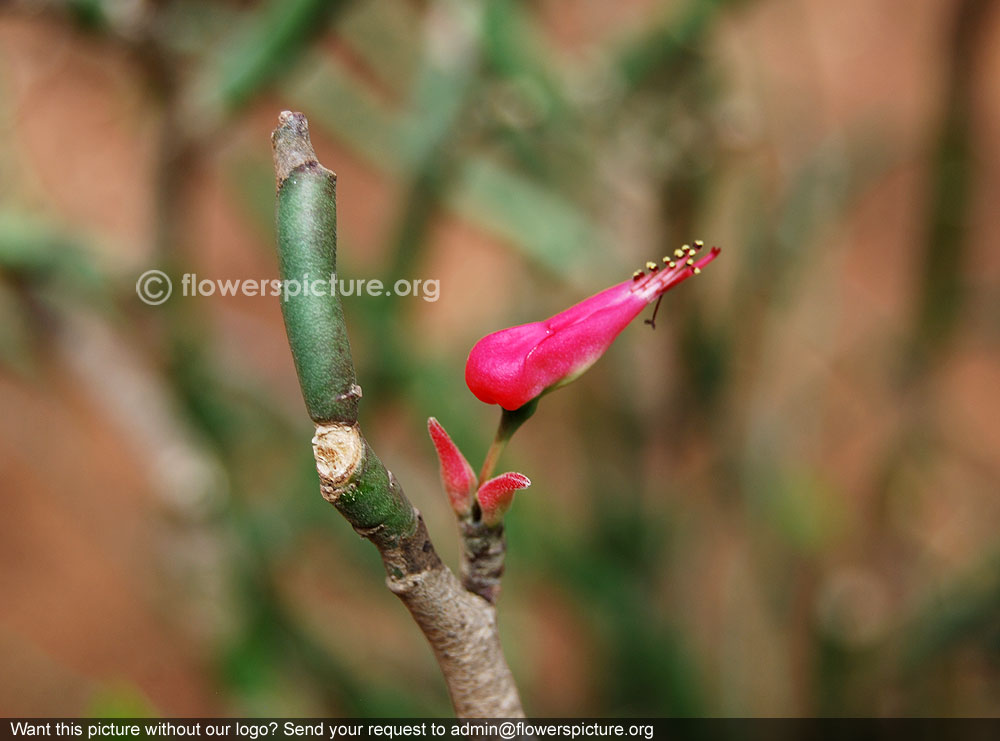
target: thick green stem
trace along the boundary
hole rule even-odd
[[[355,424],[362,389],[357,385],[341,302],[334,289],[336,272],[336,175],[319,164],[308,138],[305,117],[288,114],[273,136],[278,186],[276,217],[280,276],[284,283],[282,312],[302,391],[310,417],[317,423]]]

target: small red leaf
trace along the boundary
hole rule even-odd
[[[511,505],[515,491],[529,487],[531,483],[529,479],[522,474],[514,472],[508,472],[493,478],[483,483],[479,488],[476,495],[483,513],[483,519],[488,525],[497,524]]]
[[[474,470],[440,424],[433,416],[428,421],[428,430],[440,462],[440,471],[442,483],[455,512],[460,515],[468,514],[471,504],[471,499],[475,490],[477,478]]]

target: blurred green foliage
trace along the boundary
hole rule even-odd
[[[516,436],[506,461],[536,481],[510,515],[508,578],[500,610],[512,662],[531,715],[568,711],[547,704],[537,642],[517,632],[542,621],[532,595],[547,594],[571,614],[579,666],[588,673],[582,715],[751,714],[779,709],[836,715],[896,713],[948,713],[962,650],[984,656],[994,688],[1000,674],[1000,594],[995,557],[984,557],[984,580],[943,586],[934,604],[905,604],[898,628],[857,639],[849,616],[817,617],[824,578],[838,569],[836,552],[857,528],[872,527],[867,546],[899,538],[856,512],[837,477],[796,447],[795,424],[754,403],[748,390],[777,331],[795,304],[800,279],[825,259],[824,237],[892,158],[876,130],[822,140],[792,164],[779,186],[739,158],[718,115],[732,82],[709,49],[720,24],[754,3],[705,0],[665,3],[640,31],[603,47],[592,68],[567,74],[531,3],[500,0],[425,3],[281,1],[199,4],[177,0],[154,4],[157,53],[184,69],[181,92],[191,89],[198,123],[224,131],[259,106],[269,112],[276,101],[306,112],[317,136],[334,140],[399,188],[382,261],[385,281],[419,274],[437,218],[448,212],[499,238],[545,291],[524,291],[479,333],[558,311],[553,295],[577,296],[630,272],[637,257],[609,236],[603,218],[609,160],[631,152],[658,199],[656,248],[665,252],[693,235],[711,238],[723,188],[736,195],[723,232],[741,237],[726,247],[712,281],[730,271],[726,295],[695,281],[670,299],[669,320],[653,339],[671,384],[652,404],[634,392],[639,329],[577,385],[560,393],[562,422]],[[281,408],[264,382],[217,353],[217,339],[182,302],[172,301],[134,323],[136,333],[153,321],[164,340],[156,358],[177,413],[224,469],[229,486],[198,524],[223,546],[227,628],[214,647],[216,678],[229,709],[260,714],[412,715],[446,713],[448,703],[429,652],[367,663],[366,635],[345,635],[287,584],[302,559],[315,557],[348,586],[368,583],[374,596],[359,596],[359,610],[384,610],[406,623],[390,594],[378,592],[381,565],[317,495],[305,416]],[[406,300],[348,301],[369,438],[404,427],[424,465],[378,450],[400,477],[434,470],[422,433],[425,416],[437,413],[470,458],[484,451],[493,419],[461,387],[462,355],[429,352],[415,335]],[[125,326],[140,314],[128,276],[101,264],[80,241],[8,201],[0,215],[0,362],[21,369],[46,334],[37,316],[86,306]],[[913,339],[926,351],[957,322],[963,206],[972,195],[966,98],[954,88],[941,134]],[[237,142],[220,157],[226,183],[255,231],[272,234],[273,184],[266,141]],[[67,19],[98,38],[116,36],[116,2],[69,2]],[[576,451],[574,479],[546,469],[540,451],[556,428]],[[729,566],[698,554],[718,522],[741,544]],[[94,699],[97,712],[143,709],[145,703],[124,690]],[[699,633],[695,612],[739,602],[746,593],[754,598]],[[184,211],[168,198],[156,218],[183,221]],[[706,604],[677,602],[703,579]],[[170,258],[178,274],[193,258],[176,243]],[[886,481],[894,481],[908,458],[888,456]],[[449,553],[447,522],[434,532],[440,549]],[[761,654],[783,668],[755,672]],[[752,698],[794,694],[784,705]],[[847,581],[847,603],[866,587]],[[71,289],[50,306],[53,284]],[[691,573],[689,563],[714,566],[713,573]],[[352,264],[349,243],[340,250],[348,270]],[[579,499],[567,513],[563,491]]]

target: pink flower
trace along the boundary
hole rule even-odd
[[[694,247],[685,246],[664,259],[664,267],[648,262],[645,271],[636,271],[632,279],[611,287],[543,321],[511,327],[486,336],[471,349],[466,368],[466,382],[475,396],[485,403],[495,403],[510,411],[518,409],[547,392],[569,383],[586,371],[610,346],[619,333],[649,304],[671,288],[696,274],[719,254],[719,248],[713,247],[701,259],[694,259],[703,244],[695,241]]]
[[[434,417],[429,417],[428,422],[428,430],[437,452],[440,463],[440,471],[442,483],[454,510],[460,516],[467,514],[470,509],[473,495],[476,490],[477,478],[472,467],[444,429]]]
[[[476,494],[482,513],[483,522],[487,525],[497,525],[511,505],[515,491],[527,488],[531,482],[527,477],[519,473],[509,472],[500,475],[485,482],[480,486]]]

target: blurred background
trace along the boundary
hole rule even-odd
[[[546,398],[500,462],[533,478],[508,517],[509,568],[500,605],[501,633],[529,715],[992,715],[1000,713],[1000,330],[1000,3],[983,0],[539,0],[20,1],[0,5],[0,664],[0,711],[9,715],[140,714],[427,715],[451,712],[434,659],[403,607],[383,586],[381,560],[319,496],[310,436],[275,297],[174,297],[157,307],[138,301],[134,282],[148,268],[212,279],[276,278],[269,134],[283,108],[306,112],[321,161],[338,172],[341,277],[439,279],[441,298],[346,298],[367,436],[425,516],[441,555],[454,566],[458,544],[424,423],[434,414],[478,466],[499,415],[469,393],[462,378],[468,348],[490,330],[551,315],[695,237],[724,247],[721,259],[663,301],[655,331],[637,321],[581,381]]]

